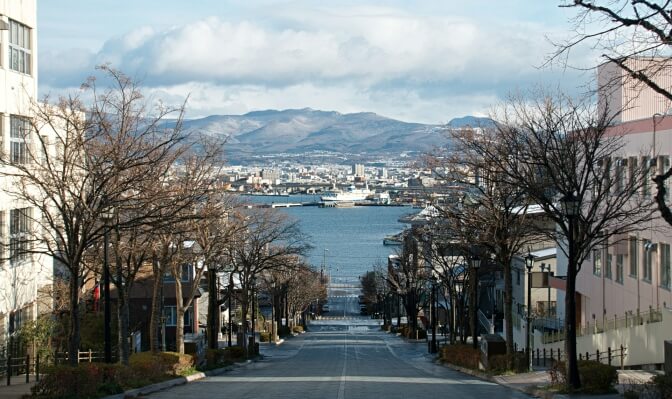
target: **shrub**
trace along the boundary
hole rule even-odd
[[[656,375],[651,380],[656,390],[661,398],[672,398],[672,375]]]
[[[488,370],[494,373],[503,373],[509,371],[517,373],[522,373],[527,372],[529,366],[526,358],[524,353],[520,352],[515,352],[512,356],[505,354],[499,355],[495,355],[488,359]],[[512,358],[512,363],[513,367],[511,368],[508,367],[508,360]]]
[[[124,392],[120,381],[126,373],[122,372],[125,367],[120,365],[111,365],[95,363],[87,363],[74,367],[63,365],[48,368],[43,378],[31,388],[32,396],[54,398],[94,398]]]
[[[291,335],[291,331],[289,327],[287,326],[279,326],[278,329],[278,335],[281,337],[285,337]]]
[[[146,371],[149,368],[153,368],[160,373],[174,376],[183,375],[189,370],[194,367],[194,359],[192,355],[186,354],[181,354],[174,352],[161,352],[157,353],[144,352],[132,354],[129,360],[130,366],[139,368]]]
[[[440,359],[441,361],[463,367],[473,369],[479,369],[480,352],[478,349],[474,349],[471,345],[461,344],[456,344],[454,345],[448,345],[441,348]]]
[[[614,392],[614,386],[618,381],[618,374],[616,368],[593,360],[582,360],[578,362],[579,375],[581,382],[581,391],[590,394],[599,394]],[[566,385],[566,364],[563,362],[558,362],[550,369],[551,381],[553,385]]]
[[[260,342],[270,342],[270,332],[260,332]]]
[[[599,361],[584,360],[579,362],[579,373],[582,385],[583,392],[594,394],[608,393],[613,392],[614,386],[618,381],[618,374],[616,368],[599,362]]]
[[[295,333],[303,333],[304,331],[304,330],[303,326],[299,325],[292,327],[292,331]]]

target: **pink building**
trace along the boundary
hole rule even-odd
[[[606,319],[647,312],[651,309],[672,308],[671,260],[672,228],[658,216],[639,233],[616,239],[607,247],[594,251],[590,260],[584,263],[577,279],[578,311],[581,323],[600,324]],[[604,64],[597,70],[601,89],[607,80],[613,84],[608,90],[602,91],[599,100],[602,105],[608,99],[610,110],[623,109],[617,124],[610,129],[610,134],[624,137],[622,153],[615,155],[611,162],[614,174],[627,180],[636,165],[650,165],[649,183],[642,186],[641,195],[654,197],[656,190],[651,178],[669,169],[672,152],[672,115],[667,116],[671,103],[647,87],[636,85],[613,64]],[[666,68],[667,76],[657,76],[656,80],[668,90],[672,89],[672,73]],[[667,181],[668,198],[672,187],[672,181]]]

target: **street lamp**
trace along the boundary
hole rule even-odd
[[[436,303],[437,299],[436,290],[437,284],[437,280],[436,276],[432,275],[430,279],[431,284],[430,307],[430,311],[432,334],[432,338],[430,346],[430,353],[437,353],[436,334],[436,319],[437,313],[436,309],[437,307]]]
[[[112,363],[111,334],[111,309],[110,286],[110,274],[108,258],[109,236],[109,230],[115,214],[113,207],[108,207],[101,212],[100,217],[104,225],[103,261],[103,275],[104,297],[104,359],[105,363]]]
[[[274,343],[276,340],[276,325],[275,314],[275,293],[276,283],[272,281],[271,286],[271,298],[272,302],[271,315],[271,337],[270,341]]]
[[[580,387],[580,378],[578,370],[576,340],[576,300],[575,296],[576,288],[577,261],[576,250],[576,228],[577,222],[580,216],[580,208],[581,204],[579,198],[573,193],[567,193],[560,201],[563,215],[567,218],[568,223],[567,246],[568,263],[567,267],[565,309],[566,342],[567,364],[567,381],[570,387],[575,389]]]
[[[529,368],[531,371],[531,353],[530,349],[531,328],[531,299],[532,277],[532,270],[534,263],[534,257],[528,250],[528,254],[525,258],[525,263],[527,270],[528,275],[527,276],[528,287],[527,288],[527,311],[526,346],[526,357],[527,363],[530,367]]]
[[[208,288],[209,292],[208,303],[208,327],[209,349],[218,349],[219,347],[218,341],[219,331],[218,315],[219,311],[218,300],[218,290],[216,282],[217,276],[216,277],[217,265],[212,261],[208,266]]]
[[[476,349],[478,348],[478,335],[477,331],[478,321],[478,297],[477,299],[478,291],[478,271],[480,267],[481,262],[480,258],[475,254],[471,259],[472,267],[474,271],[473,293],[474,297],[473,318],[473,328],[472,332],[473,336],[473,348]]]

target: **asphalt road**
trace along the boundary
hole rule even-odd
[[[189,397],[254,398],[282,399],[287,398],[328,398],[339,399],[372,398],[401,399],[451,397],[463,399],[474,398],[527,398],[528,396],[508,388],[456,372],[434,364],[425,354],[426,344],[409,344],[400,339],[381,332],[377,320],[359,316],[359,307],[355,290],[331,289],[330,294],[330,311],[324,319],[312,322],[309,332],[293,338],[278,347],[262,349],[264,360],[219,376],[210,377],[152,395],[151,398],[185,398]]]

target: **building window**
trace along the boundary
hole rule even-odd
[[[624,255],[622,254],[617,254],[616,259],[616,280],[617,282],[622,284],[623,283],[624,261]]]
[[[606,255],[605,274],[605,278],[612,279],[612,255],[608,253]]]
[[[30,247],[29,235],[32,215],[32,208],[23,208],[21,209],[14,209],[10,211],[10,229],[9,233],[10,243],[9,242],[10,252],[9,256],[11,264],[22,261],[28,258]]]
[[[653,258],[652,253],[652,249],[650,241],[643,241],[643,251],[644,255],[643,262],[643,279],[649,282],[652,280],[652,260]]]
[[[642,164],[644,167],[644,171],[642,175],[642,195],[646,197],[649,196],[651,192],[650,187],[651,187],[652,171],[654,170],[651,166],[651,159],[647,156],[642,157]]]
[[[661,263],[660,272],[660,285],[665,288],[670,289],[670,269],[671,265],[670,252],[670,245],[661,243],[659,247],[660,247],[660,259]]]
[[[193,278],[193,269],[191,264],[183,264],[182,267],[180,279],[183,282],[190,282]],[[165,282],[174,282],[175,280],[170,270],[167,270],[164,274],[164,278],[163,278]]]
[[[660,174],[664,174],[666,172],[670,169],[670,157],[668,156],[664,156],[662,157],[661,158],[661,167]],[[666,192],[665,195],[665,199],[669,198],[670,192],[671,187],[672,189],[672,184],[671,179],[667,179],[665,183]]]
[[[28,27],[16,21],[10,20],[9,23],[10,27],[9,32],[9,68],[15,71],[26,74],[31,74],[31,29]]]
[[[601,276],[602,270],[601,251],[599,250],[593,250],[593,274],[596,276]]]
[[[520,269],[515,269],[516,271],[516,283],[517,285],[521,285],[521,274]]]
[[[23,117],[12,115],[10,118],[10,161],[14,164],[24,164],[28,163],[29,156],[28,151],[28,147],[30,143],[30,133],[31,131],[29,119]]]
[[[629,275],[632,277],[637,277],[638,263],[638,256],[637,237],[629,237]]]
[[[164,313],[166,326],[173,326],[173,327],[177,325],[177,310],[176,306],[164,306]],[[184,326],[186,327],[192,325],[192,313],[193,306],[190,306],[185,313],[184,320]]]
[[[637,167],[638,162],[638,158],[634,157],[630,157],[628,161],[628,188],[629,192],[635,192],[634,190],[638,184],[638,171]]]
[[[627,165],[627,159],[616,159],[615,182],[615,193],[622,193],[625,186],[626,173],[625,172]]]

